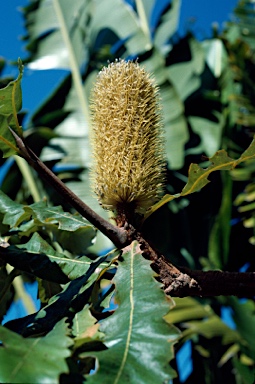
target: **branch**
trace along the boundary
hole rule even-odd
[[[209,271],[191,270],[187,268],[181,267],[178,268],[169,262],[165,257],[155,250],[143,237],[140,233],[136,233],[136,238],[139,242],[143,250],[143,255],[147,258],[153,261],[152,266],[159,276],[158,278],[163,284],[165,293],[175,297],[198,296],[202,297],[211,296],[217,296],[222,295],[227,296],[231,295],[239,297],[254,298],[255,296],[255,272],[244,273],[238,272],[231,272],[215,270],[216,271]]]
[[[253,298],[255,297],[255,272],[232,272],[216,270],[214,271],[208,271],[192,270],[185,268],[180,268],[181,271],[186,273],[192,278],[196,280],[200,288],[190,288],[188,295],[191,296],[217,296],[222,295],[226,296],[233,295],[238,297]],[[171,295],[174,296],[178,296],[178,290],[172,290]]]
[[[162,257],[154,263],[160,279],[164,286],[165,293],[175,297],[198,296],[202,297],[215,296],[221,296],[219,295],[228,296],[232,295],[237,297],[254,298],[255,296],[255,272],[247,272],[249,273],[238,272],[218,271],[220,270],[210,271],[192,270],[182,267],[176,268]]]
[[[9,127],[9,129],[14,137],[18,148],[19,148],[19,155],[23,157],[29,164],[32,168],[36,170],[38,174],[46,180],[60,195],[64,197],[67,202],[74,208],[85,218],[111,240],[117,247],[121,248],[126,245],[127,241],[127,234],[125,230],[114,225],[109,222],[103,218],[95,212],[88,206],[65,185],[35,154],[14,131]]]
[[[179,270],[161,256],[154,264],[158,272],[160,281],[163,283],[165,293],[174,297],[198,296],[202,297],[215,296],[233,296],[249,298],[255,298],[255,272],[251,272],[245,273],[241,272],[215,271],[210,271],[192,270],[179,266]]]
[[[239,297],[251,298],[255,296],[255,272],[248,273],[213,271],[193,271],[189,269],[180,267],[179,269],[172,264],[162,255],[155,250],[143,236],[130,225],[126,224],[125,228],[116,226],[110,223],[97,214],[80,199],[52,172],[48,168],[34,153],[13,130],[9,128],[14,137],[21,156],[58,192],[84,217],[96,227],[114,243],[119,249],[131,243],[135,239],[139,241],[143,250],[143,255],[147,258],[152,260],[152,266],[159,275],[159,279],[162,283],[167,294],[177,297],[194,296],[206,297],[204,296],[233,295]]]

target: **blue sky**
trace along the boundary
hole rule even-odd
[[[191,25],[199,38],[205,38],[210,36],[212,22],[218,22],[221,28],[224,21],[229,20],[232,12],[237,3],[237,0],[183,0],[182,3],[180,23],[180,30],[182,34]],[[0,55],[11,61],[15,60],[19,57],[23,58],[27,56],[24,47],[24,42],[19,39],[25,32],[23,25],[22,13],[18,9],[29,4],[29,0],[16,0],[2,1],[0,2],[0,23],[1,27],[0,42]],[[63,75],[62,71],[36,71],[26,70],[23,82],[23,108],[30,112],[34,111],[39,104],[60,80]],[[18,70],[14,67],[8,66],[7,73],[16,76]]]

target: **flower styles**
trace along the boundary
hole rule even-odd
[[[118,60],[105,67],[99,72],[92,95],[91,108],[92,112],[94,168],[92,172],[95,192],[101,205],[106,209],[118,212],[128,210],[138,213],[143,213],[159,199],[163,187],[165,170],[165,161],[161,119],[160,114],[158,90],[149,74],[136,62]]]

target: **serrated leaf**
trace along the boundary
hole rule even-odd
[[[16,112],[16,114],[21,110],[22,106],[21,81],[22,80],[23,72],[23,67],[20,61],[19,64],[19,74],[16,80],[11,81],[7,86],[1,89],[0,90],[0,115],[9,116]]]
[[[66,249],[77,255],[84,254],[89,246],[91,246],[96,234],[96,229],[85,219],[81,215],[64,212],[61,206],[53,207],[49,207],[46,201],[35,203],[29,206],[19,204],[13,201],[0,190],[0,211],[4,216],[2,222],[12,228],[19,229],[20,235],[29,236],[30,234],[43,228],[50,231],[54,234],[56,240],[61,244],[63,249]]]
[[[41,225],[45,226],[50,225],[56,225],[59,230],[72,232],[84,226],[93,227],[81,215],[64,212],[61,206],[53,207],[49,207],[45,201],[40,201],[42,202],[35,203],[28,206],[24,205],[23,208],[24,213],[17,221],[14,225],[17,226],[23,221],[28,219],[31,217],[33,218],[36,225]]]
[[[26,243],[21,245],[4,248],[0,253],[2,258],[12,265],[21,270],[26,272],[31,273],[35,276],[55,283],[64,284],[71,280],[77,279],[79,277],[84,275],[89,269],[91,264],[91,260],[85,256],[78,258],[69,258],[63,254],[55,251],[38,233],[34,233],[31,239]]]
[[[31,273],[35,276],[43,279],[61,284],[66,284],[69,280],[68,276],[64,274],[58,264],[53,261],[54,257],[57,259],[57,256],[51,256],[38,252],[31,252],[21,249],[16,246],[10,246],[6,248],[0,247],[0,255],[2,260],[4,260],[14,267],[24,272]],[[62,259],[62,264],[64,260],[58,256],[58,259]]]
[[[24,213],[20,218],[16,225],[21,221],[27,220],[31,217],[35,226],[33,230],[37,230],[37,227],[41,228],[42,227],[52,231],[57,242],[59,242],[63,249],[66,249],[75,254],[78,255],[85,253],[90,245],[92,245],[92,241],[95,237],[96,233],[96,229],[85,219],[80,214],[72,214],[63,211],[62,207],[47,207],[46,201],[23,207]]]
[[[209,160],[211,164],[208,168],[204,169],[199,166],[198,164],[192,163],[189,168],[188,179],[187,183],[179,194],[172,195],[168,194],[166,195],[157,203],[148,210],[144,217],[146,219],[154,212],[159,208],[165,204],[176,198],[184,196],[198,191],[208,184],[210,182],[208,178],[211,173],[215,171],[230,170],[234,169],[236,166],[242,162],[250,160],[255,158],[255,139],[254,137],[250,145],[237,160],[234,159],[228,156],[227,152],[224,150],[220,150],[215,153]]]
[[[16,202],[11,199],[0,190],[0,212],[4,215],[3,220],[2,219],[4,225],[5,224],[9,226],[14,226],[21,214],[23,214],[23,210],[22,205]]]
[[[114,279],[116,290],[116,300],[119,306],[114,314],[102,322],[100,329],[106,334],[104,343],[110,349],[91,354],[98,359],[99,368],[96,373],[87,377],[88,383],[98,383],[113,384],[130,382],[140,384],[156,384],[169,380],[175,376],[169,365],[169,361],[173,356],[173,344],[177,341],[178,333],[176,329],[167,325],[163,318],[172,306],[172,301],[166,297],[159,284],[154,278],[155,274],[150,267],[150,262],[143,258],[137,241],[125,248]]]
[[[230,158],[225,150],[221,150],[217,151],[213,157],[209,158],[209,160],[212,164],[207,168],[203,169],[196,164],[191,164],[189,171],[189,175],[188,182],[183,189],[181,193],[181,197],[186,195],[197,191],[201,189],[205,185],[209,182],[208,177],[212,172],[220,170],[230,170],[234,168],[242,162],[253,159],[255,158],[255,137],[250,145],[237,160]]]
[[[92,316],[88,305],[86,305],[83,309],[83,310],[79,312],[74,316],[72,330],[72,334],[75,336],[74,341],[75,345],[74,348],[76,349],[78,348],[85,343],[89,342],[93,340],[98,340],[102,339],[102,334],[99,330],[99,324],[96,319]]]
[[[68,335],[68,325],[63,320],[55,326],[53,330],[44,337],[31,339],[23,337],[11,331],[4,327],[0,327],[0,339],[3,344],[0,348],[0,358],[1,362],[0,381],[4,383],[47,383],[58,384],[60,374],[68,372],[68,367],[65,359],[71,355],[69,348],[73,343],[72,339]]]
[[[83,310],[77,313],[76,314],[73,321],[72,332],[73,335],[77,338],[79,338],[86,333],[88,328],[94,325],[97,321],[91,314],[88,305],[86,305],[83,309]]]
[[[189,172],[188,181],[181,193],[181,197],[197,191],[201,189],[210,182],[207,177],[214,171],[219,170],[230,170],[236,165],[237,165],[235,160],[229,157],[225,150],[221,150],[216,152],[214,156],[209,159],[212,164],[208,168],[204,169],[197,164],[192,163],[189,168]]]
[[[27,316],[21,319],[11,321],[5,324],[8,328],[13,329],[27,337],[32,335],[33,336],[48,332],[53,328],[56,322],[66,317],[70,318],[70,322],[72,320],[76,312],[80,311],[88,302],[95,282],[101,273],[109,267],[111,263],[105,263],[107,255],[92,262],[87,272],[83,275],[65,285],[63,291],[57,294],[50,299],[47,305],[35,314]]]

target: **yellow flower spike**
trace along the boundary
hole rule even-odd
[[[120,224],[131,218],[137,213],[142,214],[159,199],[163,187],[165,171],[165,161],[161,120],[160,113],[158,90],[149,74],[135,62],[120,60],[105,66],[98,75],[92,96],[91,108],[92,112],[94,168],[92,172],[95,192],[101,205],[105,208],[117,212],[117,217],[123,217],[119,220]]]

